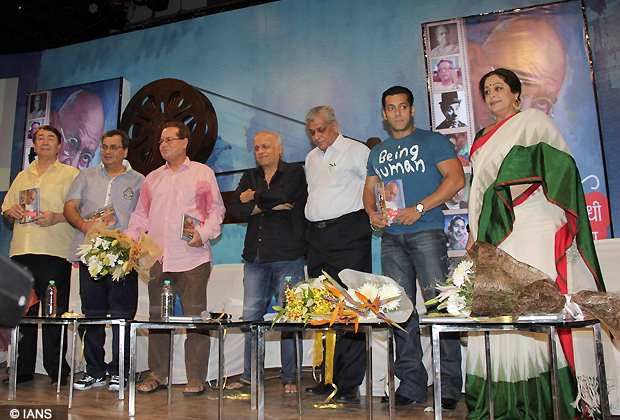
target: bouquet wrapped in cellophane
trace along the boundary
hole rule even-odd
[[[301,322],[313,325],[319,325],[339,323],[354,323],[357,327],[360,322],[373,322],[382,321],[400,328],[397,323],[407,321],[413,310],[413,304],[406,294],[403,288],[390,278],[369,273],[365,273],[349,269],[345,269],[339,273],[340,280],[347,286],[347,290],[325,272],[318,278],[302,282],[287,290],[283,299],[284,307],[273,307],[279,312],[274,322]]]
[[[116,281],[121,281],[132,270],[136,270],[140,279],[146,282],[150,281],[149,270],[162,252],[146,233],[142,233],[137,242],[122,233],[119,229],[109,230],[101,221],[87,232],[84,244],[79,247],[77,254],[88,269],[94,279],[98,280],[109,274]]]

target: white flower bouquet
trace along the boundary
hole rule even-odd
[[[439,303],[437,309],[446,309],[450,315],[459,316],[470,316],[472,307],[472,301],[473,297],[475,272],[473,267],[475,263],[469,259],[463,259],[458,265],[454,271],[453,276],[446,281],[446,285],[436,286],[440,293],[436,298],[426,301],[424,305],[433,305]]]
[[[145,281],[150,280],[149,269],[162,252],[152,242],[149,236],[143,232],[139,241],[135,241],[118,230],[108,230],[104,223],[99,223],[87,232],[85,243],[79,246],[77,254],[82,262],[87,266],[90,274],[95,280],[99,280],[108,275],[112,276],[113,281],[120,281],[134,269],[138,272],[140,278]]]
[[[353,323],[357,326],[360,322],[375,322],[379,320],[397,326],[396,322],[406,321],[413,310],[413,306],[402,287],[393,280],[387,277],[347,269],[339,272],[339,277],[348,288],[347,291],[326,273],[316,279],[302,282],[287,291],[284,299],[285,307],[274,307],[279,313],[273,323],[280,321],[302,322],[317,325],[340,323]]]

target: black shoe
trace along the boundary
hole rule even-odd
[[[332,385],[328,384],[321,383],[311,387],[309,387],[305,389],[305,393],[311,395],[317,395],[321,396],[328,395],[334,391],[334,387]]]
[[[68,381],[68,379],[65,375],[64,377],[61,377],[61,386],[63,386],[67,385]],[[51,385],[53,386],[57,386],[58,382],[57,376],[51,380]]]
[[[413,403],[418,404],[422,404],[425,402],[419,401],[418,401],[404,397],[396,393],[395,394],[395,398],[394,402],[395,406],[405,406]],[[389,402],[389,397],[387,396],[383,396],[381,400],[381,403],[388,404]]]
[[[18,374],[16,378],[16,383],[18,384],[31,381],[34,380],[34,375],[26,374]],[[8,386],[9,384],[9,378],[6,378],[2,381],[3,385]]]
[[[442,398],[441,403],[443,409],[449,410],[453,410],[456,408],[458,401],[450,398]]]
[[[355,386],[353,387],[344,388],[338,391],[335,398],[334,397],[334,402],[338,403],[347,404],[360,404],[360,395],[358,387]]]

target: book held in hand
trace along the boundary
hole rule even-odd
[[[20,205],[24,211],[24,216],[19,220],[20,224],[30,223],[36,221],[40,215],[39,200],[39,188],[34,188],[30,189],[23,190],[19,192],[20,196]]]
[[[375,195],[377,212],[390,218],[390,224],[394,219],[405,207],[404,191],[401,178],[384,182],[379,182],[375,184]]]
[[[83,218],[84,222],[98,221],[102,221],[109,230],[112,230],[121,227],[120,222],[116,213],[113,205],[109,205],[100,209],[93,213]]]
[[[182,217],[181,232],[181,239],[189,242],[193,238],[193,234],[190,230],[203,226],[204,222],[200,220],[190,216],[184,213]]]

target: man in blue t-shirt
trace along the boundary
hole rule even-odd
[[[444,282],[447,272],[447,252],[446,239],[443,230],[444,219],[441,206],[466,185],[462,166],[455,154],[453,144],[441,134],[416,128],[413,124],[415,110],[411,90],[400,86],[394,86],[384,92],[382,98],[383,116],[391,128],[392,136],[373,148],[369,156],[363,200],[365,209],[369,215],[371,226],[374,230],[383,229],[381,255],[383,274],[397,281],[404,288],[415,307],[416,295],[416,275],[420,281],[424,300],[436,297],[436,284]],[[401,381],[394,401],[396,405],[405,405],[415,402],[422,403],[427,400],[427,373],[422,362],[418,313],[415,309],[409,319],[402,325],[409,334],[396,330],[396,353],[395,374]],[[454,409],[460,397],[462,386],[460,342],[457,334],[442,335],[441,354],[442,408]],[[385,185],[395,180],[402,180],[405,207],[400,213],[391,216],[378,213],[375,198],[375,184],[381,182]],[[389,402],[385,396],[381,402]]]

